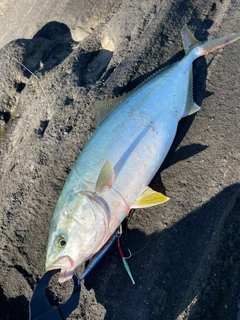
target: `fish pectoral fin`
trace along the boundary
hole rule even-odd
[[[95,106],[95,120],[97,124],[98,125],[113,112],[122,101],[124,101],[127,95],[124,95],[119,97],[105,101],[101,101],[96,103]]]
[[[135,202],[131,208],[142,208],[149,207],[163,203],[169,200],[169,198],[162,194],[153,190],[149,187],[147,187],[140,195]]]
[[[114,180],[114,169],[110,160],[107,160],[103,166],[100,172],[96,185],[96,192],[101,192],[105,186],[111,188],[113,184]]]
[[[200,110],[200,106],[197,105],[193,100],[193,83],[192,66],[189,71],[188,88],[187,96],[186,101],[185,109],[184,112],[183,117],[190,115]]]

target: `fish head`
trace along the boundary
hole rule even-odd
[[[59,277],[58,281],[61,283],[71,279],[81,265],[83,263],[94,255],[104,245],[107,232],[108,222],[106,208],[99,198],[94,195],[80,193],[76,195],[71,194],[64,197],[60,197],[54,213],[51,225],[48,242],[46,261],[45,267],[46,271],[60,269]]]

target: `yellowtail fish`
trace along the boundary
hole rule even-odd
[[[92,257],[101,249],[133,208],[143,208],[159,204],[167,201],[168,197],[153,190],[148,186],[167,154],[175,136],[179,120],[183,117],[197,112],[200,108],[193,100],[192,93],[192,63],[197,58],[235,41],[240,38],[240,33],[234,34],[200,43],[185,25],[182,30],[183,45],[186,53],[183,59],[153,76],[131,93],[123,98],[97,104],[96,111],[97,129],[83,150],[70,173],[58,201],[52,220],[48,244],[46,262],[46,270],[61,269],[59,276],[59,282],[63,282],[71,278],[81,264]]]

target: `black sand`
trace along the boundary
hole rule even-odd
[[[38,76],[46,92],[50,105],[50,112],[38,83],[31,75],[13,61],[4,51],[0,50],[0,201],[1,205],[0,218],[0,267],[0,319],[28,319],[28,304],[34,289],[44,270],[47,240],[52,213],[69,170],[55,142],[55,135],[71,167],[85,144],[88,135],[94,130],[93,108],[95,100],[105,100],[129,91],[158,69],[179,60],[183,55],[180,32],[186,22],[199,40],[205,40],[209,35],[218,36],[240,31],[240,3],[236,1],[183,0],[177,1],[81,1],[11,1],[3,0],[0,9],[0,46],[4,47]],[[82,285],[80,305],[68,319],[107,319],[126,320],[159,319],[164,320],[181,319],[239,319],[240,291],[240,185],[239,116],[240,40],[194,63],[194,96],[201,109],[197,115],[188,117],[181,121],[176,139],[160,171],[155,177],[152,187],[158,190],[163,189],[171,199],[164,205],[142,210],[136,210],[124,225],[122,243],[126,256],[128,247],[133,253],[143,249],[128,261],[136,283],[134,287],[124,269],[115,244]],[[49,298],[56,303],[67,299],[72,289],[71,281],[61,286],[54,280],[48,291]],[[54,131],[48,119],[51,115],[55,126]]]

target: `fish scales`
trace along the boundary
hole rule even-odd
[[[80,177],[83,171],[90,170],[88,181],[96,183],[99,173],[99,167],[102,168],[105,162],[109,159],[113,165],[115,174],[114,187],[123,197],[129,205],[130,208],[135,200],[152,179],[164,159],[175,136],[178,122],[183,116],[189,77],[186,70],[190,61],[181,61],[182,68],[181,77],[176,67],[166,72],[164,84],[160,76],[154,78],[124,101],[116,111],[111,115],[101,124],[75,164],[75,169],[69,177],[69,185],[72,185],[73,180],[79,184],[79,190],[86,188],[82,182],[77,179],[76,171]],[[175,87],[181,87],[181,82],[183,82],[183,94],[176,91],[174,95],[174,100],[168,103],[169,109],[166,109],[165,104],[159,105],[160,100],[167,101],[170,92],[173,92]],[[141,174],[136,181],[130,173],[138,174],[138,169]],[[169,77],[175,78],[173,82]]]
[[[111,113],[109,112],[111,108],[109,103],[100,105],[99,110],[104,115],[101,122],[81,153],[69,175],[58,201],[53,217],[49,237],[46,264],[46,270],[61,269],[58,281],[63,282],[71,278],[81,264],[99,251],[126,217],[132,208],[146,207],[162,203],[169,199],[165,196],[152,190],[148,185],[159,168],[167,154],[175,137],[178,123],[181,118],[197,111],[201,108],[192,101],[192,62],[200,56],[217,49],[240,38],[240,33],[201,43],[197,41],[185,25],[182,32],[184,48],[186,53],[184,58],[167,69],[159,72],[122,100],[116,108],[113,104]]]

